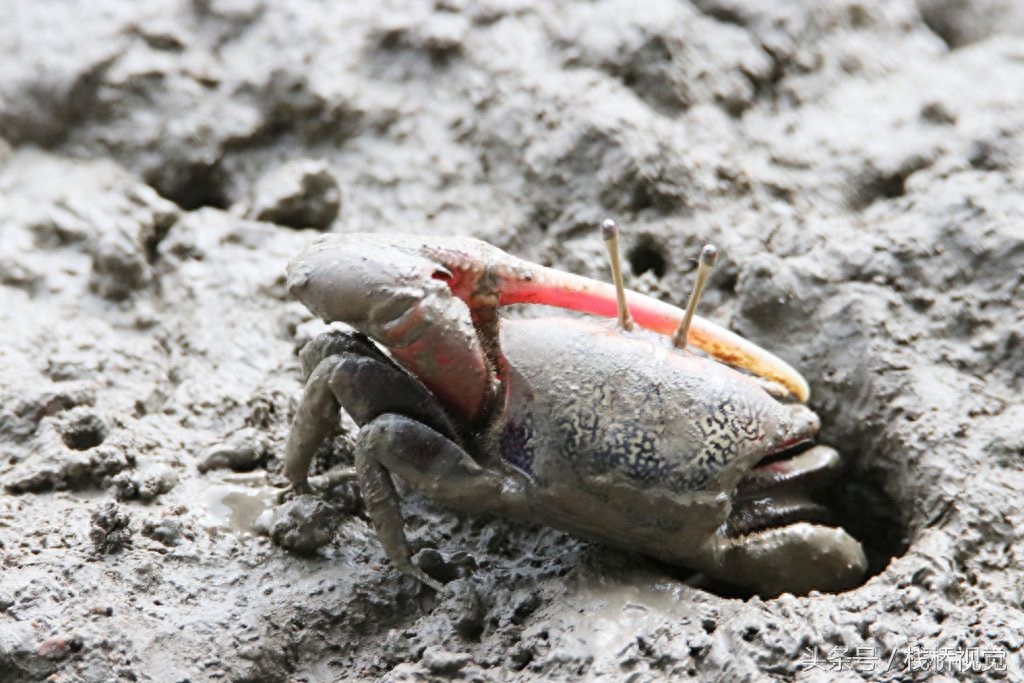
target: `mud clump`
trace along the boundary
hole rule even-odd
[[[10,440],[22,440],[34,434],[41,420],[76,407],[94,405],[96,400],[96,388],[94,384],[86,382],[79,383],[63,382],[52,389],[7,398],[0,410],[0,433]]]
[[[327,229],[337,217],[341,206],[341,192],[336,177],[324,161],[303,160],[289,163],[257,182],[251,204],[244,212],[247,217],[298,229],[305,228]]]
[[[469,664],[473,661],[472,654],[464,652],[450,652],[437,647],[430,647],[424,652],[421,663],[428,672],[435,675],[443,675],[447,677],[455,676]]]
[[[318,550],[331,542],[340,522],[339,510],[312,495],[301,495],[274,509],[268,528],[268,532],[272,541],[281,547],[302,555],[315,555]]]
[[[182,532],[181,525],[173,520],[167,519],[159,520],[146,520],[143,524],[140,530],[141,534],[166,546],[174,546],[179,544],[182,539]]]
[[[91,526],[89,534],[89,538],[97,552],[101,554],[113,554],[121,551],[131,543],[132,532],[130,528],[131,516],[114,501],[105,501],[91,514]]]
[[[111,479],[111,493],[118,501],[137,500],[148,502],[173,490],[178,482],[178,476],[175,471],[164,465],[156,465],[139,472],[120,472]]]
[[[252,428],[246,428],[236,432],[225,442],[212,447],[203,455],[197,466],[200,472],[204,473],[213,469],[229,469],[239,472],[250,471],[264,464],[271,454],[271,450],[262,432]]]

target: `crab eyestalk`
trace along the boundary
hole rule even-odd
[[[702,249],[699,259],[695,283],[684,316],[674,334],[672,340],[674,346],[681,349],[685,348],[688,342],[689,330],[698,304],[712,269],[717,261],[718,249],[712,244],[707,244]]]
[[[618,326],[625,331],[632,331],[634,323],[628,309],[621,269],[621,264],[618,245],[618,226],[612,219],[606,219],[601,226],[601,233],[607,250],[616,293],[618,320]]]

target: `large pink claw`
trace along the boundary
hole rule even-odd
[[[503,280],[501,304],[538,303],[614,318],[618,314],[614,287],[610,284],[540,266],[534,266],[536,271],[531,279],[525,280],[512,277]],[[777,382],[790,391],[800,402],[806,402],[810,394],[809,386],[801,374],[780,358],[740,336],[699,316],[694,316],[688,331],[687,342],[719,360],[747,370],[761,377]],[[626,290],[627,305],[636,324],[651,331],[671,336],[678,326],[685,311],[675,306],[631,290]]]
[[[616,291],[611,284],[542,266],[520,259],[486,243],[468,238],[445,238],[424,243],[424,248],[447,267],[462,274],[462,281],[452,283],[453,291],[472,308],[474,297],[497,295],[499,304],[536,303],[612,318],[617,316]],[[802,375],[782,359],[738,335],[696,315],[689,329],[687,342],[717,359],[781,384],[803,403],[809,399],[810,389]],[[660,334],[673,335],[685,312],[678,307],[631,290],[626,290],[627,304],[637,325]]]
[[[607,317],[617,316],[616,294],[612,285],[527,262],[473,238],[400,235],[347,234],[322,236],[288,264],[289,292],[325,320],[346,322],[382,343],[450,408],[469,422],[484,415],[492,394],[494,374],[501,375],[496,332],[497,308],[514,303],[539,303]],[[781,384],[802,402],[809,397],[809,385],[795,369],[771,353],[709,321],[694,316],[687,342],[716,358]],[[684,314],[680,308],[629,290],[626,300],[637,325],[658,333],[672,334]]]

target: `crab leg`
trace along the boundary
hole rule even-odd
[[[500,286],[500,305],[523,303],[543,304],[613,318],[618,315],[615,287],[607,283],[529,263],[530,273],[526,278],[518,268],[499,268]],[[806,401],[809,397],[809,386],[800,373],[780,358],[738,335],[699,316],[694,316],[689,326],[687,342],[715,358],[776,382],[787,388],[799,401]],[[684,315],[684,311],[675,306],[631,290],[625,290],[626,302],[636,324],[657,333],[673,335]]]

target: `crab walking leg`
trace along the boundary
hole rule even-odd
[[[404,416],[388,413],[375,418],[360,431],[356,447],[356,470],[367,511],[390,561],[400,570],[437,590],[442,586],[412,563],[397,494],[390,476],[395,475],[441,504],[466,512],[509,512],[522,505],[517,495],[520,488],[495,471],[483,468],[457,444],[425,424]]]
[[[429,391],[406,371],[398,366],[363,338],[353,334],[335,330],[316,337],[300,353],[303,365],[309,372],[307,382],[285,450],[283,471],[297,492],[308,492],[308,470],[317,449],[323,441],[336,435],[340,431],[339,409],[343,408],[360,427],[383,413],[394,412],[412,416],[447,435],[454,436],[455,428]]]
[[[329,386],[329,377],[333,370],[324,362],[313,371],[309,378],[286,444],[283,470],[294,490],[301,494],[309,492],[308,474],[309,468],[318,447],[323,441],[336,435],[340,430],[338,411],[339,405]]]
[[[533,303],[549,305],[607,317],[615,317],[618,313],[616,293],[614,286],[585,277],[523,262],[530,270],[520,267],[496,268],[500,281],[500,304]],[[716,358],[778,383],[787,388],[799,401],[807,401],[810,392],[807,381],[790,365],[778,357],[744,338],[698,316],[693,316],[686,341]],[[673,335],[684,315],[684,311],[675,306],[630,290],[625,291],[626,302],[637,325],[661,334]]]
[[[418,580],[437,591],[443,588],[442,584],[429,576],[413,563],[404,531],[404,521],[402,517],[398,496],[388,471],[376,459],[373,452],[357,447],[356,456],[356,473],[365,507],[388,558],[397,569]],[[360,433],[360,442],[365,443],[363,437],[366,430]]]
[[[371,342],[359,336],[338,331],[332,331],[320,335],[305,345],[299,354],[306,386],[285,448],[284,472],[295,490],[301,493],[309,492],[308,470],[317,449],[323,441],[336,435],[340,430],[338,399],[331,387],[332,379],[336,374],[337,359],[346,354],[374,358],[383,363],[388,362],[385,356],[378,351]]]

